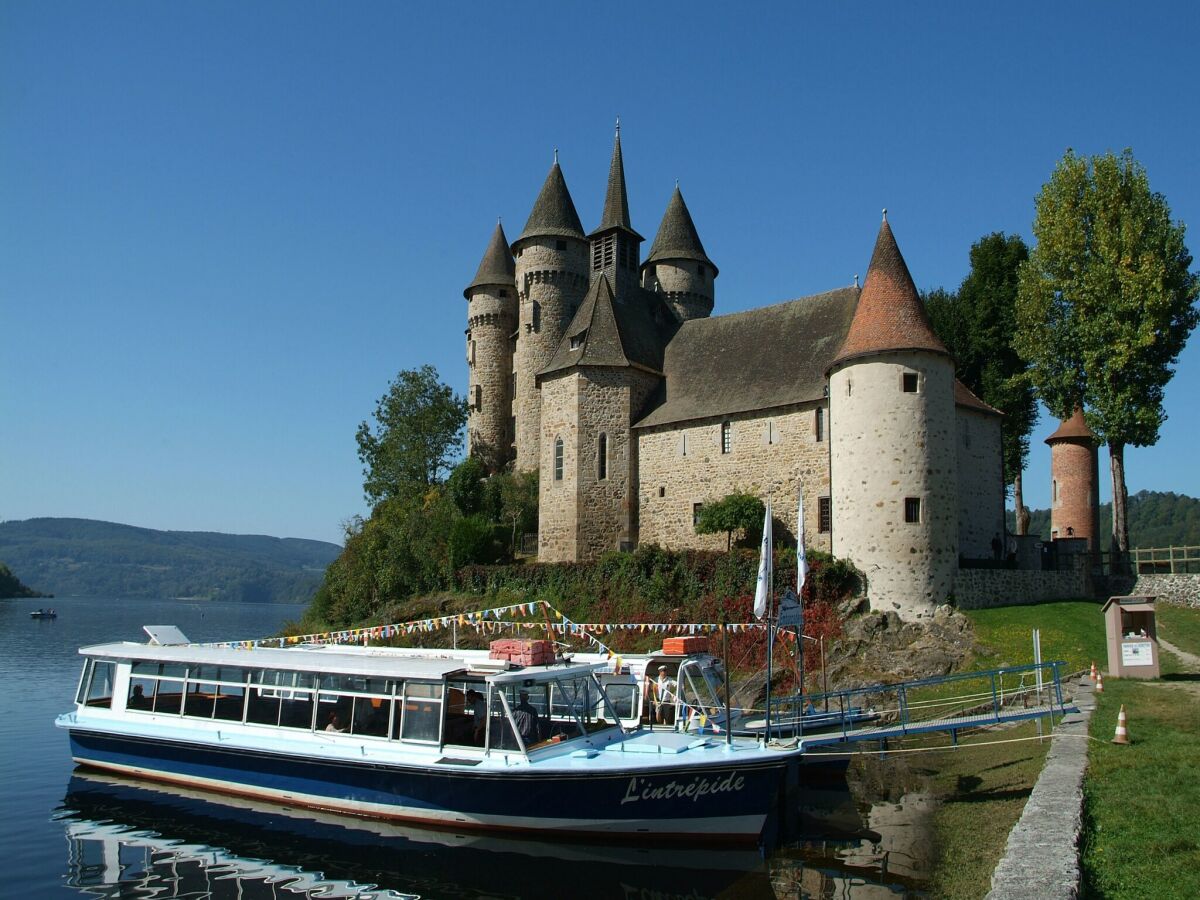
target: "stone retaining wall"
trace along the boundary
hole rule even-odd
[[[1135,595],[1145,595],[1156,596],[1159,601],[1196,608],[1200,608],[1200,574],[1144,574],[1138,576],[1132,588],[1128,593]]]
[[[958,569],[953,593],[958,609],[978,609],[1016,605],[1025,605],[1092,596],[1086,566],[1080,565],[1068,571],[1051,571],[1008,569]]]

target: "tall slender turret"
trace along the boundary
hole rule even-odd
[[[566,327],[578,308],[588,288],[588,243],[557,159],[557,150],[555,160],[531,212],[525,228],[512,247],[516,256],[515,275],[519,301],[518,327],[515,334],[514,373],[515,393],[513,414],[515,418],[516,467],[520,472],[538,468],[541,401],[536,379],[537,372],[550,361],[560,343]]]
[[[866,281],[847,335],[829,370],[832,545],[834,555],[851,559],[865,574],[872,609],[897,612],[907,619],[929,614],[951,594],[958,563],[957,470],[953,360],[935,335],[884,213]]]
[[[629,290],[638,286],[638,273],[642,236],[631,228],[618,120],[603,212],[600,224],[589,236],[591,243],[591,280],[595,281],[603,274],[608,280],[619,303]]]
[[[1099,511],[1098,440],[1087,424],[1081,408],[1076,408],[1072,416],[1062,421],[1059,428],[1045,441],[1051,450],[1052,498],[1051,521],[1051,535],[1053,539],[1068,538],[1085,538],[1092,553],[1099,552]]]
[[[502,225],[498,222],[473,280],[463,292],[468,302],[467,352],[470,380],[468,394],[470,413],[468,421],[468,444],[470,455],[479,457],[491,471],[499,471],[509,459],[513,438],[511,420],[513,394],[511,377],[513,356],[511,336],[517,324],[517,304],[514,262]]]
[[[710,316],[714,307],[715,283],[718,269],[707,256],[677,184],[647,258],[642,265],[642,280],[644,288],[660,291],[681,321]]]

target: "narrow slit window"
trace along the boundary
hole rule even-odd
[[[692,509],[692,519],[694,527],[698,527],[703,503],[694,503]]]
[[[482,411],[482,391],[481,386],[477,385],[475,387],[475,401],[474,403],[476,411]]]
[[[555,439],[554,448],[554,481],[562,481],[563,477],[563,439],[560,437]]]
[[[721,450],[722,454],[727,454],[731,453],[732,447],[731,423],[727,421],[722,423],[721,428]]]
[[[601,433],[598,438],[597,455],[597,476],[599,480],[605,480],[607,477],[607,434]]]
[[[905,515],[905,523],[921,523],[921,502],[920,498],[914,498],[910,497],[905,499],[904,503]]]
[[[814,424],[814,435],[816,443],[824,441],[824,411],[823,407],[817,407],[815,411]]]
[[[831,497],[820,497],[818,500],[818,529],[819,533],[829,533],[831,530]]]

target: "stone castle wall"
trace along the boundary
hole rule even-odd
[[[806,547],[830,551],[830,534],[818,532],[818,498],[829,496],[829,448],[827,427],[821,441],[816,441],[816,403],[803,406],[638,429],[638,493],[641,543],[651,543],[674,549],[726,549],[726,535],[697,535],[692,517],[695,505],[718,500],[735,491],[743,491],[772,502],[774,516],[794,530],[798,487],[802,487],[805,500]],[[721,425],[728,420],[731,430],[731,452],[722,454]]]
[[[644,286],[649,290],[660,290],[681,321],[710,316],[714,306],[715,286],[712,266],[691,260],[677,260],[651,263],[645,270]]]
[[[467,354],[469,373],[468,400],[470,407],[468,422],[468,447],[471,455],[480,457],[491,471],[497,471],[507,462],[513,438],[511,430],[513,357],[511,334],[515,330],[517,302],[513,288],[488,285],[473,290],[468,304]]]
[[[844,364],[832,373],[829,387],[834,555],[852,560],[866,576],[868,597],[874,610],[896,610],[904,619],[928,615],[952,593],[958,562],[957,438],[952,365],[944,356],[920,352],[889,352]],[[906,498],[920,500],[919,522],[906,522]],[[903,392],[903,374],[917,373],[917,391]]]
[[[1086,557],[1079,556],[1073,568],[1063,571],[1022,570],[1018,569],[958,569],[954,586],[955,605],[960,609],[979,609],[1085,598],[1092,597]]]
[[[514,409],[517,453],[516,468],[520,471],[536,470],[540,457],[541,397],[536,381],[536,373],[549,363],[586,292],[588,285],[588,244],[577,238],[533,237],[517,242],[516,279],[519,301],[518,333],[514,363],[516,382]]]
[[[959,536],[959,555],[969,559],[990,559],[994,556],[991,543],[994,536],[999,535],[1002,541],[1006,531],[1004,515],[1004,492],[1001,449],[1001,426],[999,417],[961,406],[956,409],[957,425],[957,469]]]
[[[581,375],[572,370],[543,379],[541,390],[541,420],[539,500],[538,560],[542,562],[574,561],[577,557],[579,510],[574,474],[578,467],[580,433],[578,413]],[[555,480],[555,441],[563,440],[562,479]]]

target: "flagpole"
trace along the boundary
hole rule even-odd
[[[767,684],[765,722],[764,744],[770,743],[771,726],[772,672],[774,632],[773,573],[773,549],[768,542],[767,551],[769,561],[767,575],[767,602],[766,619],[768,635],[767,648]],[[768,530],[770,529],[770,504],[768,500],[767,508]],[[767,541],[772,540],[769,535]]]

